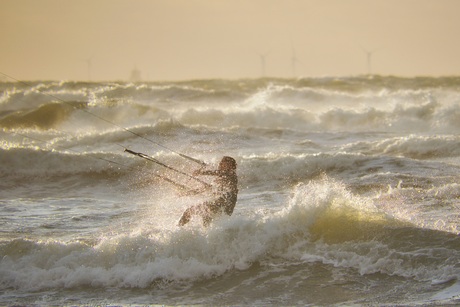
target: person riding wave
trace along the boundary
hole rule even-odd
[[[224,213],[230,216],[232,215],[237,199],[238,190],[237,185],[238,181],[236,171],[237,164],[234,158],[225,155],[220,162],[217,170],[198,170],[193,173],[193,175],[216,176],[215,182],[217,183],[217,189],[216,193],[218,197],[211,201],[207,201],[197,205],[195,205],[185,210],[178,224],[180,227],[186,224],[191,220],[192,216],[197,215],[201,216],[202,220],[204,226],[208,226],[215,217]]]

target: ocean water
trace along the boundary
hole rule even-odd
[[[114,82],[0,82],[0,305],[245,305],[258,306],[281,305],[373,305],[460,305],[460,78],[406,78],[375,76],[367,77],[292,79],[224,80],[136,83]],[[224,155],[233,156],[238,162],[239,190],[238,201],[233,215],[218,218],[206,229],[197,217],[184,227],[178,227],[177,222],[185,209],[210,197],[206,194],[187,196],[176,184],[192,189],[200,188],[201,183],[188,176],[201,166],[187,157],[202,160],[212,169]],[[150,161],[128,153],[125,149],[142,153],[156,160]]]

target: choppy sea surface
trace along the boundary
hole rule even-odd
[[[0,82],[0,305],[278,305],[460,305],[460,77],[410,78],[365,76],[343,78],[216,80],[135,83],[115,82]],[[184,209],[211,197],[206,194],[187,196],[177,185],[195,189],[202,184],[188,175],[201,166],[186,157],[203,160],[212,169],[224,155],[233,156],[238,162],[239,190],[238,201],[233,215],[217,219],[206,229],[198,217],[185,227],[178,227],[177,223]],[[129,154],[125,149],[145,154],[150,160]]]

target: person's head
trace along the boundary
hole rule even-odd
[[[218,169],[221,170],[225,171],[230,170],[236,170],[237,163],[236,162],[234,158],[228,156],[224,156],[220,162],[219,165]]]

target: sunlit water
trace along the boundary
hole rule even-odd
[[[408,79],[376,76],[372,78],[217,80],[152,83],[85,83],[63,82],[0,83],[1,168],[0,195],[0,305],[172,304],[239,305],[443,305],[460,303],[460,184],[460,78],[420,78]],[[185,196],[172,184],[157,176],[164,176],[192,189],[200,188],[201,183],[180,173],[125,152],[125,148],[146,154],[179,171],[189,174],[201,166],[177,153],[203,160],[214,168],[223,155],[234,156],[238,163],[239,197],[233,216],[217,219],[209,228],[202,227],[199,217],[183,228],[176,225],[185,208],[207,199],[209,195]]]

